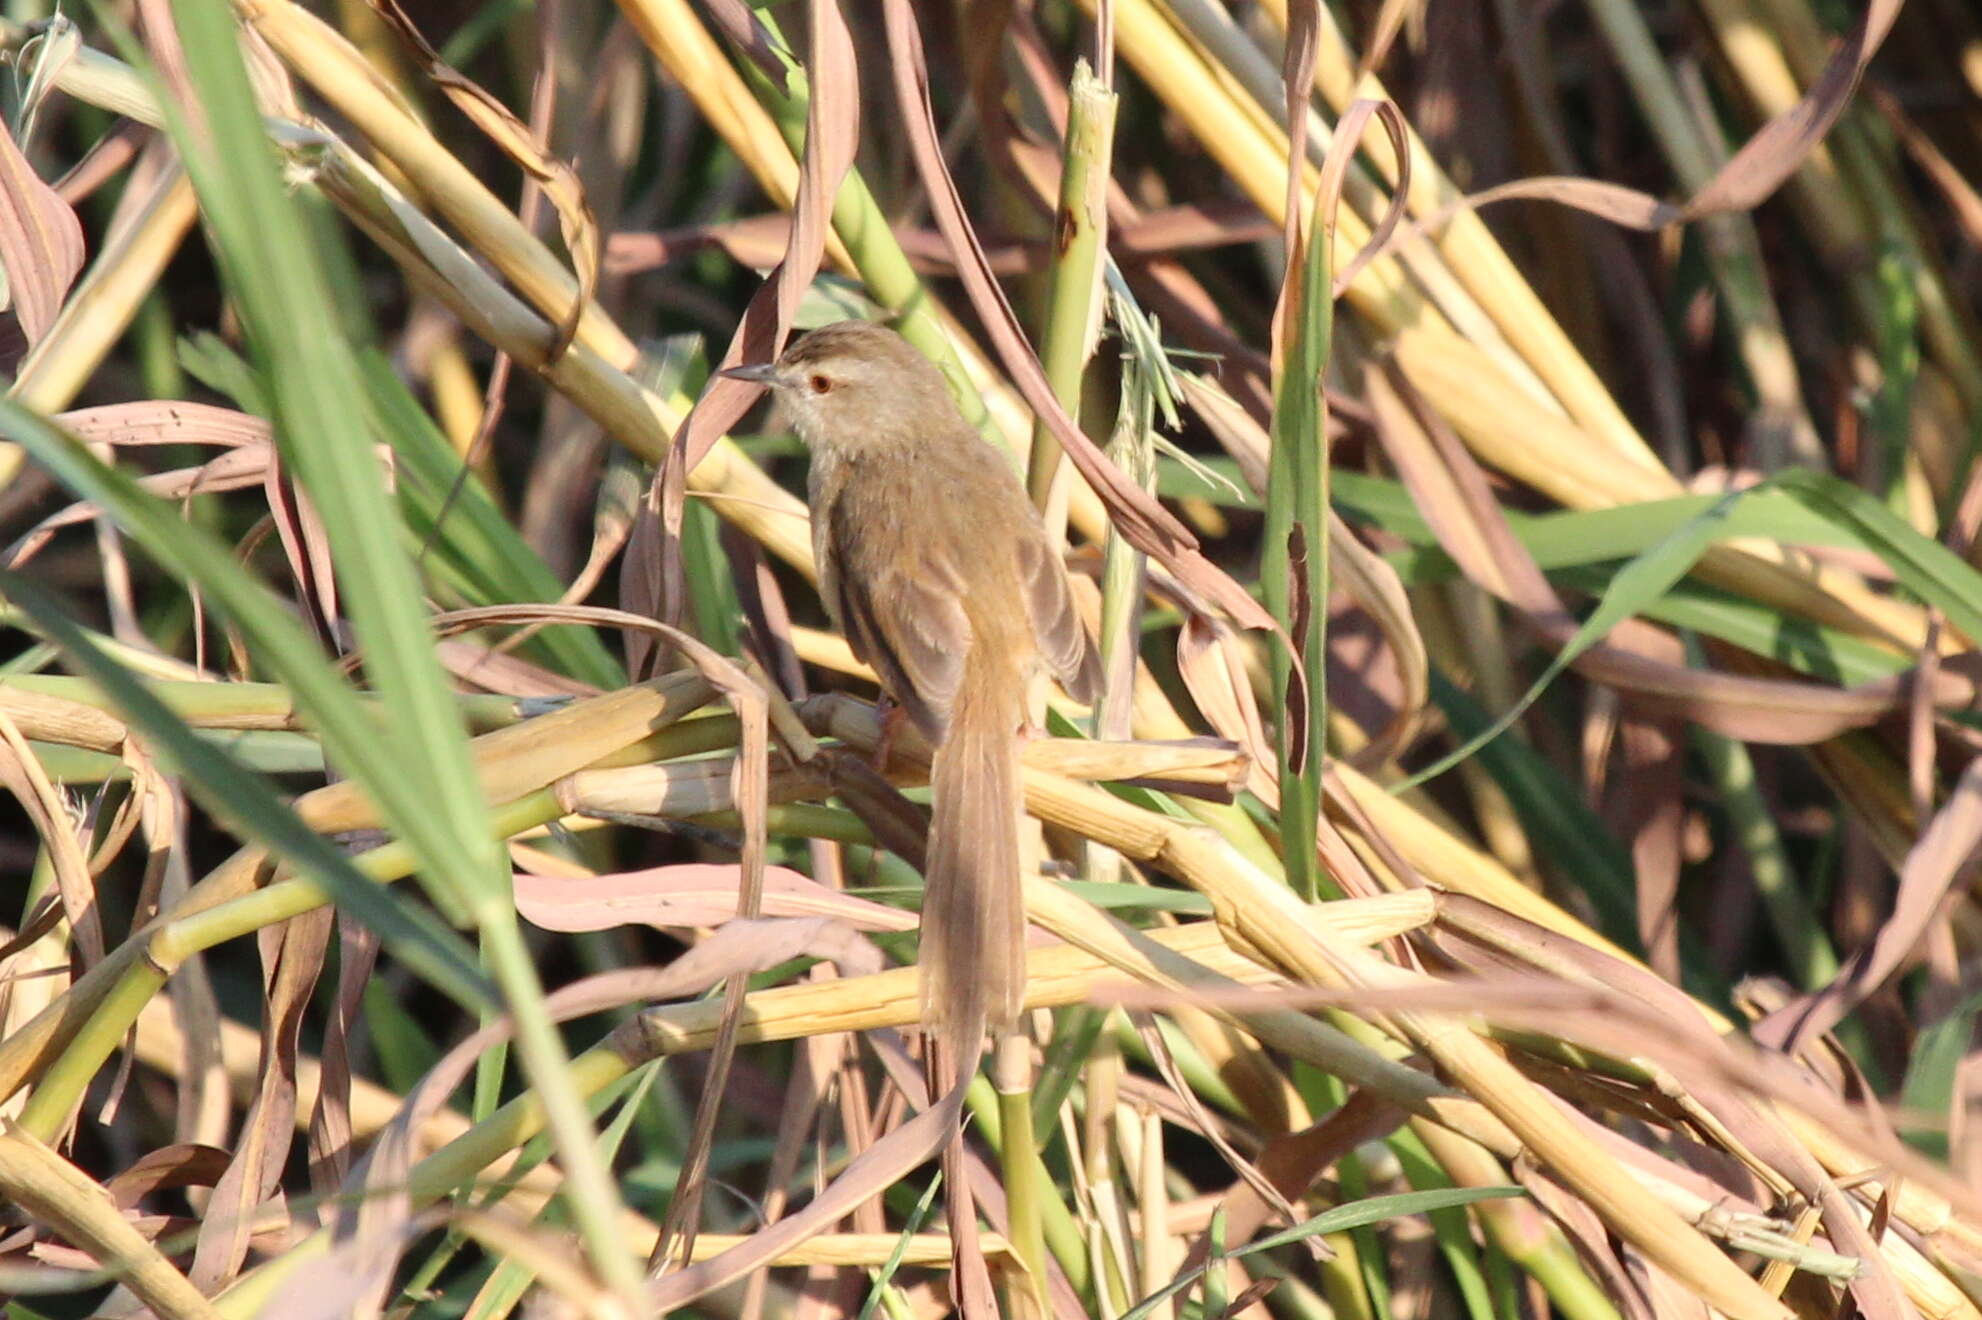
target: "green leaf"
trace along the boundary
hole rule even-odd
[[[368,423],[391,445],[398,468],[397,496],[409,546],[433,545],[421,565],[428,577],[446,583],[461,604],[472,606],[556,601],[564,585],[520,534],[479,481],[471,475],[454,497],[436,536],[433,525],[463,469],[462,459],[382,356],[367,352],[360,361]],[[541,631],[528,643],[532,652],[555,670],[607,690],[623,685],[625,673],[593,628],[550,627]]]
[[[1058,883],[1065,890],[1093,906],[1107,910],[1137,910],[1160,911],[1199,916],[1210,916],[1213,908],[1208,897],[1192,891],[1156,888],[1142,884],[1064,880]]]
[[[1897,576],[1900,583],[1923,600],[1941,609],[1951,623],[1970,638],[1982,639],[1982,574],[1938,542],[1922,535],[1872,495],[1830,474],[1801,469],[1783,472],[1771,478],[1769,484],[1793,496],[1811,509],[1852,530]]]
[[[1329,1210],[1294,1227],[1225,1254],[1232,1259],[1240,1259],[1317,1236],[1347,1231],[1395,1218],[1466,1205],[1488,1199],[1526,1196],[1524,1189],[1510,1186],[1434,1189],[1369,1198]],[[1120,1320],[1141,1320],[1151,1314],[1161,1303],[1189,1288],[1204,1271],[1201,1265],[1183,1274],[1124,1314]]]
[[[932,1176],[930,1182],[916,1202],[888,1259],[874,1275],[872,1286],[860,1312],[860,1320],[870,1320],[882,1303],[884,1294],[901,1265],[913,1237],[927,1220],[943,1178],[939,1172]]]
[[[1982,1012],[1982,994],[1969,996],[1944,1017],[1925,1027],[1917,1036],[1902,1087],[1902,1103],[1906,1111],[1952,1117],[1959,1065],[1970,1051],[1978,1012]],[[1934,1158],[1946,1159],[1950,1147],[1946,1128],[1922,1128],[1903,1133],[1908,1142]]]
[[[427,913],[356,871],[345,854],[308,827],[262,777],[249,772],[211,742],[199,736],[127,670],[104,654],[70,621],[60,603],[22,575],[0,569],[0,587],[12,602],[26,611],[79,669],[113,699],[120,717],[144,734],[182,775],[189,789],[216,817],[233,823],[322,886],[340,906],[377,932],[396,958],[469,1007],[492,1007],[494,998],[467,944]]]
[[[1727,513],[1746,497],[1738,492],[1722,497],[1650,549],[1642,553],[1614,577],[1597,606],[1522,698],[1486,729],[1444,757],[1391,787],[1396,793],[1433,779],[1466,759],[1514,724],[1563,671],[1625,619],[1645,611],[1691,571],[1703,552],[1727,535]]]
[[[1475,1242],[1468,1218],[1460,1209],[1449,1207],[1426,1212],[1441,1250],[1464,1302],[1469,1320],[1494,1320],[1492,1297],[1480,1260],[1480,1248]],[[1453,1183],[1409,1127],[1393,1131],[1388,1141],[1412,1187],[1421,1190],[1450,1187]]]
[[[1263,601],[1288,634],[1271,640],[1272,677],[1277,708],[1282,849],[1289,884],[1302,898],[1313,901],[1321,889],[1316,844],[1327,721],[1325,674],[1330,488],[1323,382],[1333,332],[1333,297],[1329,231],[1317,197],[1311,210],[1294,322],[1276,380],[1260,573]],[[1297,669],[1306,672],[1305,685],[1295,678]]]
[[[399,994],[395,993],[386,980],[375,977],[366,983],[363,1006],[372,1049],[378,1061],[380,1077],[390,1089],[400,1094],[408,1094],[441,1058],[441,1051]]]
[[[386,719],[357,746],[355,726],[335,731],[339,767],[370,789],[389,823],[421,859],[421,880],[438,899],[460,911],[509,911],[508,878],[467,749],[467,737],[437,658],[419,583],[402,537],[379,532],[400,525],[365,415],[365,387],[351,348],[337,327],[334,298],[309,225],[283,183],[241,60],[236,27],[226,7],[211,0],[177,0],[173,7],[189,73],[203,112],[202,130],[192,131],[170,97],[162,97],[229,290],[240,310],[253,365],[268,396],[276,440],[285,465],[323,522],[340,582],[353,587],[343,597]],[[333,703],[329,714],[348,714],[349,703]]]

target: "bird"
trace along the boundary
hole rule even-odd
[[[894,330],[870,321],[823,325],[795,340],[774,362],[728,368],[723,375],[768,386],[809,454],[808,495],[819,593],[856,656],[875,670],[888,695],[932,745],[932,813],[921,924],[921,1015],[957,1066],[976,1058],[987,1032],[1013,1028],[1023,1006],[1025,975],[1019,768],[1029,683],[1041,669],[1056,675],[1075,699],[1093,705],[1102,690],[1099,660],[1078,613],[1062,563],[1011,464],[965,420],[936,365]]]

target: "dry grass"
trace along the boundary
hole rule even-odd
[[[1976,1141],[1978,747],[1982,396],[1982,26],[1950,0],[1849,12],[1788,0],[1558,6],[1190,0],[769,6],[665,0],[446,7],[140,0],[0,32],[21,75],[0,154],[10,396],[0,407],[0,786],[0,905],[0,1285],[19,1314],[937,1314],[987,1276],[1005,1314],[1392,1318],[1982,1316],[1982,1148]],[[819,621],[795,448],[708,373],[844,315],[885,316],[947,370],[968,417],[1025,466],[1111,663],[1099,709],[1047,699],[1023,784],[1039,833],[1028,1032],[962,1095],[929,1097],[910,1045],[926,748],[907,734],[878,771],[873,678]],[[931,1156],[966,1115],[976,1245],[942,1234]]]

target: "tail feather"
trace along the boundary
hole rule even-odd
[[[984,1031],[1012,1026],[1022,1007],[1025,979],[1023,899],[1020,879],[1018,730],[1023,687],[1015,675],[966,671],[945,737],[935,750],[932,767],[933,813],[922,918],[922,1015],[948,1047],[952,1067],[973,1070]],[[982,663],[974,654],[965,664]]]

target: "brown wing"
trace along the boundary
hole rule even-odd
[[[1018,542],[1020,582],[1038,651],[1043,662],[1058,676],[1075,699],[1092,705],[1101,696],[1102,680],[1098,659],[1073,602],[1063,566],[1047,547],[1042,534],[1022,535]]]
[[[940,742],[947,730],[972,631],[961,601],[963,585],[948,566],[923,558],[911,564],[849,564],[843,549],[853,544],[845,521],[854,513],[840,500],[830,508],[831,532],[841,550],[832,578],[821,582],[831,593],[827,603],[856,657],[874,668],[888,692],[932,742]]]

